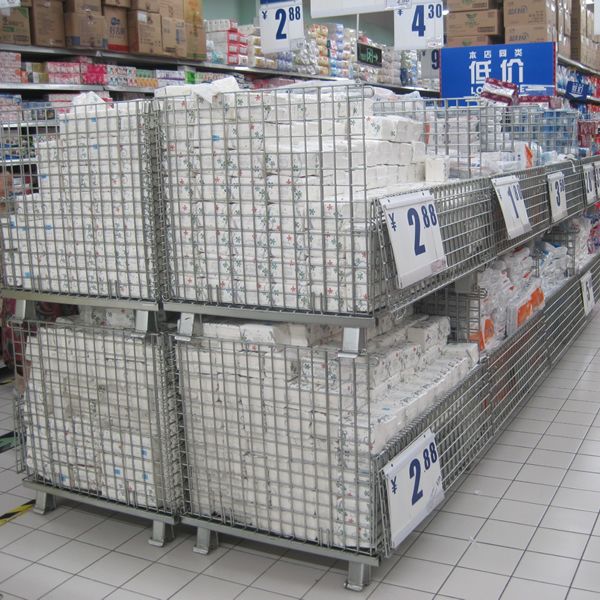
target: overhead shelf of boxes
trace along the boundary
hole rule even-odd
[[[172,524],[182,521],[197,528],[197,550],[209,552],[218,531],[349,561],[348,587],[361,590],[370,572],[399,542],[391,524],[386,488],[386,465],[429,429],[436,438],[444,489],[448,490],[492,439],[523,399],[530,395],[588,319],[581,277],[599,294],[597,159],[565,159],[578,148],[577,111],[485,105],[479,98],[464,102],[416,98],[389,101],[368,85],[325,85],[243,91],[229,78],[195,93],[187,85],[164,88],[154,99],[106,103],[87,93],[63,110],[50,110],[43,135],[27,133],[32,114],[13,110],[0,134],[3,146],[21,149],[33,166],[29,194],[15,194],[1,219],[3,247],[3,297],[17,298],[15,361],[24,381],[18,404],[21,466],[43,512],[57,495],[142,516],[154,522],[153,543],[164,544]],[[438,227],[443,257],[425,274],[406,273],[398,255],[392,220],[414,241],[415,216],[423,228]],[[79,315],[44,324],[29,318],[28,307],[36,299],[79,305]],[[503,177],[524,218],[518,231],[505,215]],[[408,226],[390,219],[390,198],[414,210]]]

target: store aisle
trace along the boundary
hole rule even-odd
[[[5,599],[114,600],[176,599],[181,600],[283,600],[293,598],[311,600],[429,600],[433,598],[461,598],[467,600],[527,600],[537,598],[548,600],[600,600],[600,312],[545,382],[465,480],[454,488],[443,508],[406,541],[395,555],[374,572],[374,582],[359,595],[342,589],[346,565],[316,557],[228,539],[210,556],[192,554],[193,531],[182,529],[174,542],[163,549],[149,546],[147,523],[68,503],[42,518],[29,512],[0,527],[0,589]],[[14,470],[14,453],[0,453],[0,515],[32,498]],[[0,388],[0,435],[12,428],[12,387]]]

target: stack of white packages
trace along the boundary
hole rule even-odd
[[[170,447],[177,448],[175,423],[176,411],[174,406],[166,406],[172,396],[165,387],[165,350],[161,343],[144,340],[116,330],[85,327],[81,317],[58,320],[55,326],[41,326],[36,335],[27,339],[25,358],[30,364],[23,404],[26,429],[26,461],[29,474],[41,477],[60,487],[101,495],[109,499],[140,507],[157,508],[169,506],[177,490],[176,465],[169,461],[175,458],[165,450]]]
[[[569,252],[567,245],[561,245],[557,243],[541,240],[535,245],[540,257],[539,266],[539,273],[545,297],[547,298],[553,294],[565,281],[569,273],[569,269],[573,262]]]
[[[150,299],[155,297],[152,211],[147,180],[150,170],[144,148],[144,137],[146,102],[135,101],[109,105],[94,94],[84,94],[74,101],[69,113],[59,115],[57,135],[37,137],[35,145],[39,192],[21,197],[15,214],[2,221],[4,274],[6,286],[53,293]]]
[[[575,268],[579,270],[583,269],[591,259],[593,254],[597,251],[593,238],[593,234],[597,224],[596,220],[585,216],[574,218],[570,221],[571,229],[574,233],[574,246],[573,251],[575,258]]]
[[[261,92],[236,92],[237,85],[226,78],[209,86],[170,88],[161,92],[159,105],[166,138],[165,161],[171,175],[165,190],[170,211],[169,246],[172,297],[178,299],[340,313],[367,311],[379,298],[382,278],[369,271],[369,260],[377,242],[371,225],[372,199],[395,192],[416,189],[425,178],[425,145],[421,142],[422,124],[401,116],[373,116],[373,100],[360,88],[352,86],[317,88],[293,87]]]
[[[366,353],[355,359],[338,357],[339,331],[318,327],[237,323],[205,323],[204,337],[177,345],[190,485],[190,513],[217,518],[281,535],[342,547],[366,547],[375,544],[372,460],[401,429],[425,412],[460,382],[479,359],[475,344],[447,345],[450,326],[447,317],[410,316],[403,324],[369,340]]]

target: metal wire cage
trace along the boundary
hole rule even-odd
[[[377,472],[373,461],[397,431],[446,396],[474,365],[464,345],[441,350],[439,338],[431,339],[428,349],[406,342],[402,326],[368,346],[365,353],[352,359],[338,353],[339,338],[324,339],[332,330],[313,328],[313,345],[267,342],[268,337],[279,337],[287,326],[219,324],[221,339],[204,334],[176,341],[185,444],[186,516],[198,518],[210,528],[210,522],[258,531],[274,536],[369,556],[379,555],[383,543]],[[426,325],[445,339],[450,331],[447,319],[435,319]],[[418,371],[424,376],[418,381],[411,376]]]
[[[181,510],[182,490],[173,350],[165,333],[153,333],[141,338],[124,329],[104,328],[83,325],[80,317],[58,319],[56,323],[14,322],[16,368],[25,378],[25,391],[17,402],[20,463],[30,481],[154,513],[173,514]]]
[[[167,212],[169,280],[165,293],[165,300],[308,313],[371,315],[385,304],[384,283],[377,248],[373,199],[394,190],[410,190],[424,180],[422,144],[416,142],[421,126],[411,119],[373,115],[373,89],[355,84],[318,87],[293,87],[285,90],[249,91],[220,94],[210,101],[195,95],[155,100],[163,137],[163,162],[166,174],[162,191]]]
[[[0,162],[5,186],[10,194],[9,172],[19,181],[0,217],[3,248],[3,286],[8,289],[60,295],[157,301],[158,297],[158,272],[160,237],[156,232],[161,226],[153,188],[157,174],[153,168],[156,131],[149,101],[132,101],[128,102],[69,105],[40,110],[36,121],[28,123],[25,111],[19,112],[22,120],[0,127],[0,144],[5,150]]]
[[[421,140],[425,143],[427,155],[447,157],[450,177],[461,179],[492,175],[521,169],[525,166],[539,166],[555,160],[559,154],[577,154],[577,111],[567,110],[545,110],[533,105],[505,106],[490,103],[483,98],[433,99],[398,98],[391,101],[378,102],[375,106],[375,113],[385,115],[401,115],[421,123]]]

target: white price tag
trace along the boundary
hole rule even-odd
[[[444,8],[442,0],[434,0],[424,4],[418,4],[406,9],[399,9],[394,12],[394,45],[396,50],[413,50],[443,47],[444,29],[443,12]]]
[[[5,8],[11,8],[20,7],[21,5],[21,0],[0,0],[0,9]]]
[[[586,204],[589,205],[596,203],[596,189],[595,170],[593,164],[587,164],[583,166],[584,185],[585,189]]]
[[[552,222],[556,222],[567,216],[567,201],[565,179],[563,172],[548,174],[548,184]]]
[[[411,8],[412,4],[412,0],[386,0],[386,8],[389,9],[407,8]]]
[[[583,298],[584,312],[586,316],[590,314],[596,304],[595,296],[593,286],[592,276],[592,272],[588,271],[581,279],[582,296]]]
[[[297,47],[299,41],[305,38],[302,0],[290,0],[279,2],[270,2],[262,0],[259,15],[262,51],[266,54],[289,51]]]
[[[386,481],[391,533],[391,543],[394,548],[398,547],[403,540],[413,531],[415,527],[437,507],[444,500],[444,494],[440,464],[440,460],[433,432],[429,429],[409,446],[386,465],[383,470]]]
[[[439,79],[440,75],[440,67],[441,49],[431,49],[419,51],[418,55],[421,65],[421,77],[424,79]]]
[[[594,167],[595,178],[596,186],[596,190],[600,201],[600,161],[598,162],[593,163]]]
[[[522,193],[519,179],[515,175],[497,178],[491,180],[494,187],[501,207],[508,234],[509,239],[513,239],[530,231],[531,227],[524,200]]]
[[[444,270],[447,266],[447,261],[442,242],[440,225],[433,195],[428,190],[383,199],[381,203],[385,212],[387,226],[391,242],[398,274],[398,284],[400,288],[404,288]]]

